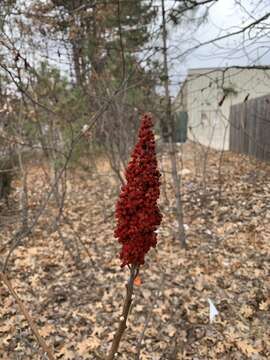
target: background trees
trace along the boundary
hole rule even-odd
[[[58,192],[58,181],[68,165],[74,162],[90,169],[94,163],[94,153],[102,151],[109,161],[117,179],[123,183],[123,170],[134,142],[138,126],[139,112],[150,111],[156,115],[160,123],[160,133],[165,144],[174,131],[172,109],[173,95],[184,77],[179,70],[185,61],[205,46],[219,46],[220,53],[226,49],[224,41],[237,38],[248,56],[256,48],[255,38],[262,44],[267,33],[269,15],[263,2],[257,5],[257,17],[250,16],[250,10],[255,6],[237,1],[232,4],[243,17],[243,25],[236,29],[220,30],[220,34],[210,33],[208,38],[200,40],[198,36],[211,21],[211,12],[221,1],[208,0],[200,1],[138,1],[134,2],[122,0],[86,1],[48,1],[41,2],[32,0],[26,3],[18,1],[5,1],[1,3],[1,93],[3,114],[9,119],[7,126],[2,125],[6,140],[11,132],[18,143],[11,146],[14,154],[27,152],[31,149],[41,151],[49,161],[52,184],[56,182],[54,189]],[[175,184],[177,210],[180,226],[177,232],[184,239],[183,217],[181,208],[180,169],[176,159],[178,150],[172,142],[171,154]],[[10,180],[3,180],[8,175],[3,173],[1,195],[4,196],[3,184],[10,184]],[[250,39],[241,41],[239,36],[252,34]],[[11,147],[8,142],[4,141],[2,147]],[[257,29],[262,29],[263,36],[257,34]]]
[[[219,205],[224,201],[233,219],[237,198],[226,202],[222,196],[223,188],[233,194],[238,194],[232,183],[226,188],[222,168],[224,153],[215,154],[213,163],[209,164],[212,154],[208,147],[198,146],[195,154],[186,147],[176,145],[173,140],[174,128],[174,98],[186,74],[186,68],[196,66],[224,66],[224,74],[234,61],[239,62],[239,71],[247,65],[263,69],[270,67],[259,62],[268,54],[269,14],[266,1],[200,0],[173,1],[169,0],[142,1],[122,0],[60,1],[56,0],[34,1],[1,1],[0,10],[0,219],[1,231],[0,235],[1,271],[6,273],[19,263],[17,255],[42,243],[42,252],[49,252],[48,258],[57,262],[65,261],[74,276],[73,265],[82,275],[78,283],[81,290],[92,284],[93,274],[83,272],[86,267],[100,276],[94,284],[108,303],[113,304],[104,284],[104,276],[110,283],[112,275],[108,269],[113,262],[114,247],[108,228],[113,228],[114,197],[119,190],[119,182],[124,182],[123,171],[127,162],[137,134],[139,117],[142,112],[151,111],[154,115],[160,164],[163,169],[163,185],[165,224],[161,231],[168,247],[172,246],[168,259],[172,257],[175,275],[185,262],[185,275],[192,282],[184,284],[189,288],[194,280],[188,274],[190,264],[181,259],[185,252],[175,248],[173,238],[177,237],[184,246],[187,232],[187,246],[192,241],[195,231],[200,241],[210,240],[202,250],[200,242],[197,248],[216,259],[215,252],[222,234],[228,235],[221,225],[225,215],[216,206],[216,192]],[[188,321],[189,306],[183,310],[182,298],[169,291],[167,299],[170,309],[179,308],[184,320],[175,325],[181,336]],[[42,264],[46,275],[42,278],[45,293],[47,283],[55,281],[55,273],[61,280],[62,273],[54,270],[59,264]],[[147,302],[162,304],[159,295],[161,286],[155,281],[166,266],[165,258],[160,270],[158,259],[154,277],[155,298],[147,297]],[[229,2],[232,10],[241,20],[232,17],[222,27],[217,20]],[[193,154],[195,159],[195,174],[185,179],[190,169],[183,169],[184,156],[188,158],[188,165]],[[72,299],[74,294],[64,295],[49,287],[58,302],[65,302],[65,297]],[[192,264],[194,278],[201,272],[206,273],[209,269]],[[191,326],[187,332],[192,345],[197,334]],[[24,280],[36,282],[19,271],[21,284],[30,285]],[[198,299],[203,288],[202,283],[194,285],[198,292]],[[195,258],[199,263],[201,258],[191,253],[189,260]],[[230,254],[236,245],[232,244],[225,256]],[[181,272],[177,282],[185,281]],[[242,178],[236,173],[237,181],[241,184]],[[107,170],[108,162],[115,175]],[[48,292],[44,305],[52,296]],[[180,346],[176,340],[174,354]],[[99,259],[106,259],[106,263],[100,264]],[[78,302],[83,294],[78,291]],[[265,294],[258,295],[263,302]],[[216,225],[218,234],[213,233]]]
[[[251,16],[250,9],[255,9],[252,4],[236,1],[231,3],[243,18],[243,25],[236,30],[228,28],[224,30],[220,29],[220,34],[210,33],[208,38],[200,40],[197,36],[211,20],[211,12],[221,1],[208,0],[198,1],[140,1],[133,2],[124,0],[84,1],[47,1],[41,2],[32,0],[26,3],[18,1],[5,1],[1,3],[1,74],[2,110],[9,117],[8,126],[1,125],[4,132],[11,131],[20,144],[16,151],[24,153],[31,148],[38,149],[44,153],[50,164],[50,175],[55,181],[72,159],[85,166],[84,154],[94,160],[90,155],[93,151],[102,151],[108,159],[118,179],[123,182],[123,168],[127,162],[130,150],[134,144],[135,135],[138,128],[138,114],[142,111],[151,111],[159,118],[162,139],[168,142],[168,134],[174,133],[171,104],[176,87],[181,83],[183,76],[178,69],[190,56],[206,46],[219,46],[219,51],[226,49],[224,41],[237,38],[247,56],[255,51],[255,38],[262,44],[267,34],[269,14],[263,1],[259,3],[257,9],[257,17]],[[175,192],[180,196],[177,166],[173,166],[175,177]],[[249,39],[238,38],[247,34],[251,34]],[[173,149],[170,154],[177,153],[177,149]],[[261,28],[263,35],[256,33]],[[184,233],[183,227],[178,233]]]

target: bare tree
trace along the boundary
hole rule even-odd
[[[172,111],[171,100],[169,89],[169,78],[167,46],[167,32],[166,25],[165,8],[165,4],[164,0],[161,0],[162,8],[162,29],[163,51],[164,80],[165,97],[166,105],[166,117],[168,122],[170,145],[170,155],[172,174],[173,181],[175,194],[176,206],[176,215],[178,227],[176,235],[177,240],[181,243],[181,246],[186,247],[186,239],[184,226],[183,213],[182,201],[181,196],[181,178],[178,171],[177,166],[177,162],[176,155],[177,151],[174,136],[174,131],[175,131]]]

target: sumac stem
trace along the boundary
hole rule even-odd
[[[106,360],[112,360],[115,358],[115,354],[117,353],[122,336],[127,326],[126,327],[127,320],[132,302],[132,298],[134,285],[134,280],[136,277],[138,273],[139,267],[134,265],[132,265],[130,269],[130,276],[128,282],[126,286],[126,295],[121,315],[118,329],[114,336],[113,342],[110,350]]]

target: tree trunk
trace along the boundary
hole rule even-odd
[[[172,175],[173,182],[174,186],[176,203],[176,212],[178,227],[177,235],[176,236],[182,247],[186,247],[186,239],[184,226],[183,221],[183,213],[181,195],[181,177],[178,175],[176,154],[177,152],[176,145],[174,141],[174,123],[172,113],[171,101],[169,89],[169,79],[167,53],[167,32],[166,28],[165,7],[165,1],[161,0],[162,12],[162,30],[163,50],[164,80],[165,97],[166,105],[166,115],[168,123],[169,133],[170,152],[170,156]]]

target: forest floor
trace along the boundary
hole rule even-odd
[[[163,216],[157,248],[150,251],[140,273],[142,284],[135,287],[135,299],[117,359],[135,360],[139,337],[144,333],[144,337],[141,347],[141,360],[212,359],[270,359],[270,166],[233,153],[206,152],[207,166],[203,166],[203,150],[188,144],[183,146],[182,190],[188,248],[184,251],[174,238],[176,223],[174,211],[175,203],[170,179],[168,154],[163,156],[164,177],[160,205]],[[103,359],[109,348],[118,323],[124,298],[128,269],[121,269],[118,257],[119,245],[113,236],[114,224],[114,206],[118,191],[114,178],[105,163],[97,174],[75,171],[68,179],[67,194],[61,228],[62,239],[73,246],[71,254],[76,256],[77,265],[65,249],[57,231],[51,225],[57,214],[57,209],[52,201],[29,237],[13,253],[8,267],[7,276],[36,323],[41,334],[52,348],[56,359],[72,360]],[[6,287],[0,283],[0,360],[36,360],[45,359],[28,325]],[[39,206],[47,185],[41,169],[31,165],[28,179],[30,216]],[[16,229],[18,213],[18,192],[14,192],[12,221],[7,221],[9,214],[2,209],[1,220],[6,219],[6,225],[2,227],[0,235],[0,255],[3,260],[8,248],[8,241]],[[213,322],[209,321],[209,298],[220,312]]]

